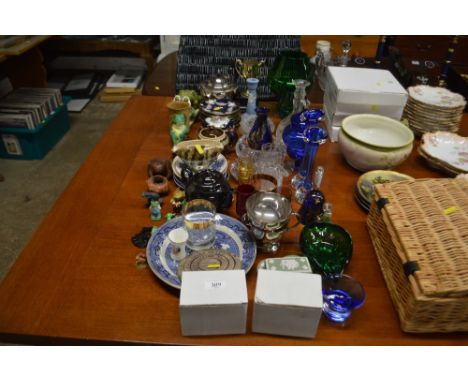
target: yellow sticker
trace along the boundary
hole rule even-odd
[[[380,81],[378,81],[377,83],[376,81],[376,86],[379,87],[383,86],[382,85]]]
[[[208,263],[207,268],[219,268],[220,266],[220,264],[218,263],[211,263],[213,264],[209,264]]]
[[[195,147],[199,154],[203,154],[204,152],[201,146],[199,145],[195,145]]]
[[[444,210],[444,214],[447,215],[449,215],[459,210],[459,208],[455,206],[450,206],[452,207],[449,207]]]
[[[370,105],[370,108],[372,112],[377,112],[377,105]]]

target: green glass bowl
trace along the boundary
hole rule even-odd
[[[330,223],[316,223],[304,227],[300,236],[300,246],[302,251],[308,259],[315,273],[319,273],[328,277],[338,277],[343,273],[346,266],[349,262],[352,255],[353,245],[351,236],[343,227]]]

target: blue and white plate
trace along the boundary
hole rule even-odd
[[[172,246],[168,238],[169,232],[178,228],[183,227],[183,221],[182,217],[177,217],[167,222],[158,229],[149,240],[146,251],[148,264],[155,275],[163,282],[175,288],[180,289],[181,281],[177,275],[178,261],[173,260],[171,257]],[[214,248],[225,249],[241,259],[242,268],[247,273],[254,263],[256,256],[256,245],[255,240],[246,226],[238,220],[223,214],[216,214],[216,236]],[[186,247],[187,256],[191,255],[191,249]]]
[[[222,173],[222,174],[226,174],[227,173],[227,169],[228,163],[226,158],[221,154],[219,154],[215,161],[209,165],[209,169],[218,171]],[[180,179],[181,177],[181,165],[183,161],[180,157],[176,156],[173,161],[172,164],[172,168],[174,175]]]

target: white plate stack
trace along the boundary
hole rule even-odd
[[[458,132],[463,115],[463,111],[466,105],[466,101],[462,95],[452,92],[447,89],[439,87],[433,87],[425,85],[419,85],[408,88],[408,101],[404,111],[404,117],[408,119],[410,128],[419,136],[427,132],[443,131],[450,132]]]
[[[449,175],[455,176],[459,174],[464,174],[468,173],[468,138],[460,136],[457,134],[449,132],[438,132],[434,133],[426,133],[422,136],[421,143],[418,149],[419,154],[424,158],[431,167],[438,169]]]

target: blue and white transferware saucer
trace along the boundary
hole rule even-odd
[[[184,225],[182,217],[177,217],[160,226],[157,231],[153,234],[148,243],[146,251],[148,264],[155,275],[163,282],[175,288],[180,289],[181,282],[177,274],[178,261],[172,259],[171,254],[172,250],[172,246],[168,238],[169,232]],[[247,273],[254,263],[256,256],[256,245],[255,240],[246,226],[238,220],[223,214],[216,214],[216,238],[213,248],[224,249],[230,252],[234,255],[240,258],[242,267]],[[185,247],[187,256],[191,255],[191,248]]]

